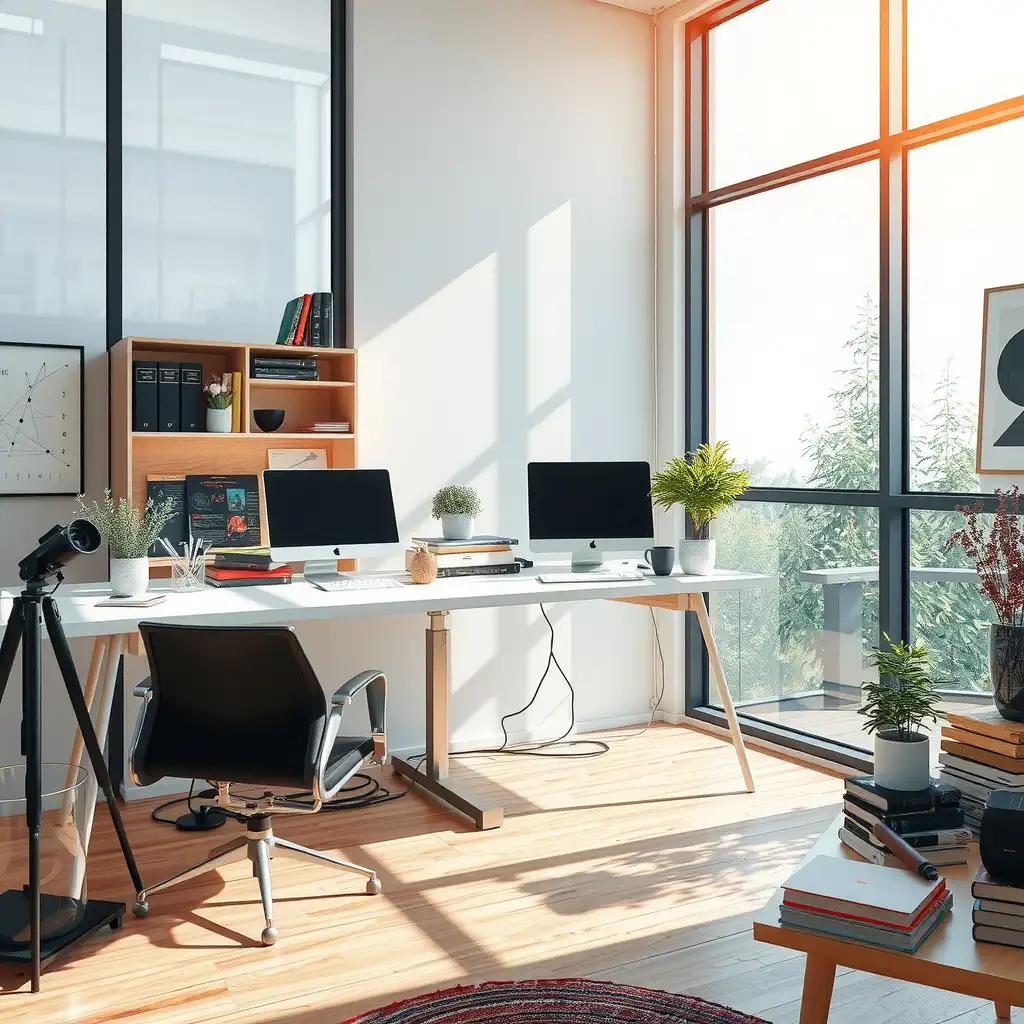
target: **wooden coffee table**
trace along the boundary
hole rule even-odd
[[[952,910],[914,955],[901,953],[785,927],[779,924],[779,908],[784,893],[780,887],[753,921],[754,939],[807,953],[799,1024],[827,1024],[836,968],[840,966],[994,1001],[998,1018],[1008,1020],[1011,1006],[1024,1006],[1024,950],[972,941],[972,907],[971,885],[979,862],[978,845],[970,844],[968,865],[940,869],[954,897]],[[857,856],[843,847],[837,835],[843,818],[841,814],[810,851],[808,858],[821,854],[858,860]]]

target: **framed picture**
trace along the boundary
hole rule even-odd
[[[329,468],[326,449],[311,449],[296,448],[292,449],[268,449],[268,469],[325,469]]]
[[[82,346],[30,344],[0,342],[0,496],[76,495],[84,491],[84,446],[83,423],[84,391],[84,350]]]

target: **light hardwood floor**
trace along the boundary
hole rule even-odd
[[[125,929],[90,941],[44,972],[42,993],[32,997],[17,970],[0,964],[0,1020],[7,1024],[132,1022],[136,1024],[336,1024],[361,1011],[441,987],[493,979],[587,976],[696,994],[782,1024],[797,1022],[803,955],[752,941],[749,920],[838,811],[842,780],[751,750],[757,793],[745,794],[732,750],[726,743],[700,732],[666,726],[612,745],[612,753],[594,761],[479,756],[458,762],[458,775],[505,798],[507,823],[499,832],[479,833],[415,794],[377,808],[275,820],[280,834],[377,868],[385,888],[381,897],[366,897],[359,880],[295,862],[274,862],[274,894],[280,939],[270,950],[257,944],[262,922],[256,883],[243,863],[154,897],[148,919],[126,918]],[[831,1023],[979,1024],[994,1020],[992,1004],[846,971],[837,977]],[[150,803],[129,805],[126,821],[144,878],[150,882],[188,865],[237,832],[236,824],[204,836],[187,836],[149,821]],[[99,809],[89,874],[91,895],[133,899],[105,812]]]

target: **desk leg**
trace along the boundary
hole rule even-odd
[[[689,594],[689,608],[696,613],[704,642],[708,652],[710,667],[715,680],[721,702],[727,719],[732,740],[743,776],[747,791],[753,793],[755,788],[753,778],[748,763],[742,734],[728,688],[723,667],[710,621],[703,594]]]
[[[469,790],[449,779],[449,648],[450,632],[445,626],[446,612],[429,612],[429,624],[426,633],[426,751],[422,770],[406,759],[395,757],[392,762],[395,771],[409,781],[472,819],[479,830],[499,828],[503,821],[503,807],[489,803]]]
[[[84,691],[85,706],[92,712],[96,691],[101,675],[105,675],[105,670],[108,654],[110,637],[96,637],[94,642],[91,661]],[[84,740],[80,729],[76,729],[65,785],[68,789],[63,804],[64,817],[69,819],[72,811],[72,787],[75,781],[84,750]]]
[[[808,953],[806,959],[799,1024],[827,1024],[835,977],[836,965],[817,954]]]
[[[1011,1004],[995,1002],[995,1007],[997,1020],[1000,1022],[1011,1022]]]

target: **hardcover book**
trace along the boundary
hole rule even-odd
[[[177,553],[182,553],[189,540],[189,526],[186,511],[186,479],[183,475],[163,478],[148,478],[146,486],[146,499],[160,502],[169,499],[173,502],[174,517],[162,528],[161,535]],[[167,553],[159,539],[150,548],[148,554],[152,557],[167,557]]]
[[[157,400],[158,406],[158,429],[162,432],[176,432],[180,430],[181,403],[180,378],[181,364],[160,362],[158,366]]]
[[[960,799],[960,792],[954,787],[932,780],[928,788],[914,792],[891,790],[879,785],[872,776],[861,776],[847,779],[845,784],[846,790],[864,802],[873,806],[885,813],[897,813],[930,810],[937,807],[957,806]]]
[[[158,364],[154,361],[135,360],[133,364],[133,383],[132,387],[133,405],[133,430],[139,432],[153,432],[158,430]]]
[[[217,475],[191,475],[186,477],[186,498],[191,536],[206,541],[214,548],[230,548],[251,546],[260,542],[260,504],[258,478],[254,475],[225,476]]]
[[[508,564],[477,566],[469,566],[438,568],[437,573],[438,578],[452,578],[476,576],[512,575],[520,572],[521,566],[517,561]]]
[[[202,380],[203,369],[201,363],[182,363],[181,368],[181,422],[180,429],[184,432],[205,432],[205,404]]]
[[[863,823],[869,830],[875,823],[882,822],[898,834],[933,831],[962,828],[964,824],[964,813],[962,807],[953,807],[939,808],[931,811],[913,812],[902,814],[886,815],[857,799],[851,794],[847,794],[844,801],[844,810],[848,816]]]

